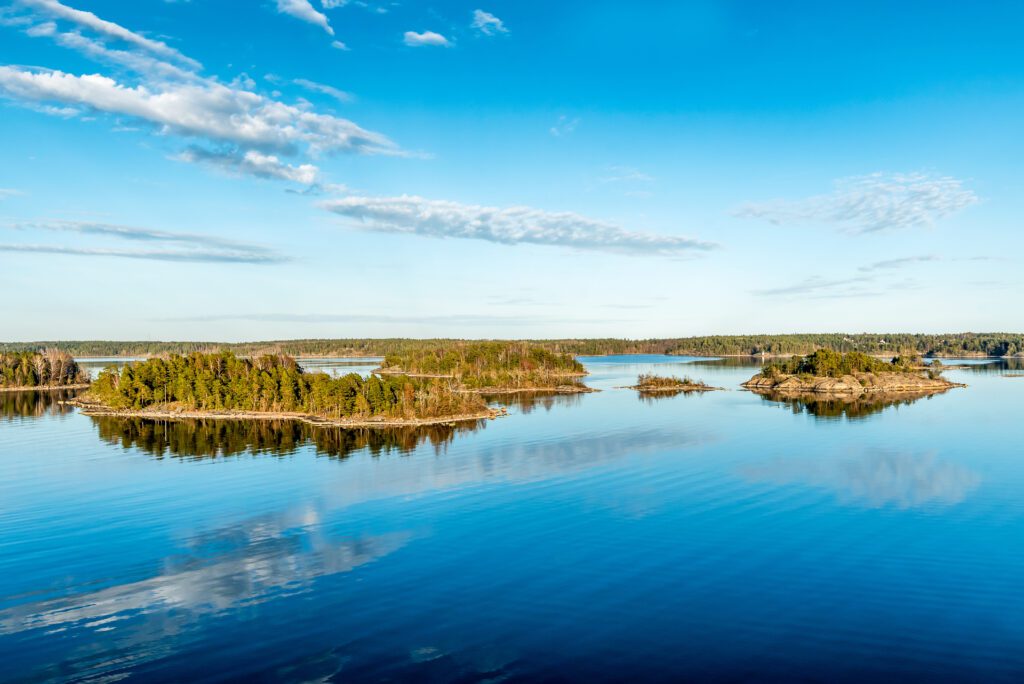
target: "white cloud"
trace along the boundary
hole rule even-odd
[[[775,224],[810,222],[834,224],[852,232],[867,233],[899,228],[931,226],[938,220],[978,202],[979,198],[973,191],[964,188],[961,180],[946,176],[933,176],[921,173],[891,174],[876,173],[836,181],[834,193],[793,201],[778,201],[762,203],[750,203],[739,208],[734,215],[747,218],[763,218]]]
[[[24,194],[20,191],[15,189],[5,188],[0,188],[0,200],[7,198],[7,197],[18,196]]]
[[[306,79],[293,79],[293,83],[308,90],[321,93],[329,96],[342,103],[349,103],[354,99],[351,94],[331,86]]]
[[[277,9],[279,13],[286,14],[301,20],[321,27],[330,35],[334,36],[334,31],[325,15],[314,8],[309,0],[277,0]]]
[[[476,29],[479,33],[490,36],[499,33],[507,33],[508,29],[504,25],[501,19],[492,14],[476,8],[473,13],[473,17],[472,28]]]
[[[27,7],[61,20],[67,21],[100,34],[108,38],[125,42],[162,58],[172,60],[192,69],[198,69],[202,66],[196,61],[185,56],[175,49],[160,41],[148,38],[125,28],[115,23],[101,19],[93,13],[72,8],[54,0],[16,0],[17,5]]]
[[[36,103],[57,102],[66,106],[78,106],[101,112],[130,117],[156,125],[160,132],[203,138],[292,155],[302,146],[312,152],[396,153],[395,145],[383,135],[365,130],[349,120],[313,112],[272,100],[258,94],[226,86],[208,79],[198,83],[163,83],[152,89],[144,85],[130,87],[98,74],[77,76],[58,71],[36,72],[10,67],[0,67],[0,93],[18,99]]]
[[[408,46],[414,47],[429,46],[451,47],[451,44],[447,38],[440,34],[432,31],[426,31],[419,33],[412,31],[408,31],[404,33],[404,43]]]
[[[333,9],[342,7],[348,4],[348,0],[321,0],[321,6],[325,9]]]
[[[321,202],[322,207],[338,215],[361,222],[366,230],[444,238],[476,239],[505,244],[535,244],[620,253],[673,255],[714,249],[718,245],[684,237],[627,231],[612,223],[594,220],[569,212],[551,212],[525,207],[498,208],[463,204],[404,195],[399,197],[349,197]]]
[[[343,42],[339,40],[335,40],[330,44],[333,48],[344,51],[350,51],[351,49]]]
[[[192,146],[175,157],[179,160],[194,163],[205,163],[233,173],[250,175],[267,179],[290,181],[306,185],[314,185],[319,177],[319,169],[313,164],[289,165],[273,155],[268,155],[252,150],[243,152],[236,150],[224,152],[216,152]]]

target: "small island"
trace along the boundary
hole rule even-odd
[[[67,352],[52,349],[39,352],[8,352],[0,354],[0,392],[36,391],[64,389],[79,389],[89,386],[89,376]]]
[[[281,420],[296,420],[311,424],[347,427],[381,427],[442,424],[493,418],[505,412],[490,408],[480,396],[458,391],[458,387],[446,379],[394,376],[365,378],[354,373],[338,377],[304,371],[293,358],[282,355],[266,355],[254,358],[239,358],[228,352],[209,354],[195,352],[187,356],[175,355],[129,364],[120,369],[112,365],[101,372],[88,391],[69,403],[80,407],[85,415],[176,419],[191,418]]]
[[[588,373],[581,363],[568,353],[553,351],[529,342],[486,342],[441,341],[434,345],[409,349],[387,354],[377,373],[384,375],[402,375],[414,378],[440,378],[455,381],[463,392],[493,395],[513,393],[546,393],[567,394],[597,391],[578,381]]]
[[[675,376],[665,376],[653,374],[640,374],[635,385],[627,387],[642,393],[647,393],[651,394],[658,393],[670,394],[721,390],[722,388],[710,386],[703,382],[692,379],[688,376],[681,377]]]
[[[761,372],[741,386],[757,393],[769,393],[792,396],[804,394],[813,395],[855,396],[864,394],[897,395],[925,395],[939,393],[964,385],[951,382],[941,376],[942,364],[935,360],[930,366],[922,366],[919,358],[912,356],[899,356],[888,362],[858,352],[844,353],[823,349],[804,357],[796,357],[767,365]]]

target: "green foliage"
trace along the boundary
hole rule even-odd
[[[440,417],[479,411],[485,406],[478,397],[456,392],[442,380],[419,380],[401,376],[363,378],[355,373],[335,378],[323,373],[305,373],[295,360],[283,355],[265,355],[252,359],[235,357],[232,353],[205,354],[196,352],[186,356],[174,355],[126,365],[120,370],[113,366],[104,369],[93,384],[89,395],[110,407],[137,410],[159,405],[171,405],[187,409],[293,413],[297,412],[332,418],[417,418]]]
[[[88,383],[88,376],[68,353],[53,349],[48,349],[42,352],[23,351],[19,352],[9,352],[0,354],[0,387],[15,387],[24,388],[74,385]]]
[[[641,388],[664,389],[668,389],[686,387],[706,387],[705,383],[694,380],[688,376],[684,376],[681,378],[677,376],[665,376],[653,374],[638,374],[636,386]]]
[[[821,349],[807,356],[792,358],[767,365],[761,372],[765,377],[774,377],[780,374],[808,377],[831,377],[835,378],[856,373],[886,373],[913,372],[916,365],[915,359],[905,356],[896,357],[892,362],[886,362],[859,352],[842,353],[826,349]]]
[[[586,374],[584,367],[570,355],[552,351],[528,342],[461,342],[409,350],[402,353],[391,353],[386,356],[383,365],[387,369],[395,369],[415,375],[452,377],[470,389],[503,388],[546,388],[566,384],[570,378]]]

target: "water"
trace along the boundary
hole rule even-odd
[[[867,680],[1020,681],[1024,675],[1024,426],[1019,416],[1024,384],[1005,363],[946,371],[969,387],[919,401],[848,412],[768,401],[736,387],[757,370],[748,362],[648,357],[584,358],[599,394],[511,399],[510,417],[468,426],[387,432],[322,430],[285,423],[160,423],[85,417],[42,394],[0,395],[0,659],[3,681],[519,681],[863,681]],[[688,375],[731,390],[644,400],[625,388],[640,371]]]

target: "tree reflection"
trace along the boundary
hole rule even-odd
[[[538,409],[542,409],[547,413],[557,406],[561,407],[578,406],[582,401],[583,393],[557,394],[546,392],[523,392],[519,393],[511,393],[490,395],[486,394],[482,395],[485,401],[511,407],[516,407],[522,414],[529,414]]]
[[[229,457],[249,453],[286,456],[307,445],[313,445],[317,454],[337,458],[345,458],[357,451],[365,449],[375,456],[394,451],[406,453],[426,442],[440,453],[459,434],[483,428],[484,422],[383,429],[358,428],[354,429],[311,425],[297,421],[283,420],[222,420],[208,419],[160,420],[103,416],[91,416],[100,438],[110,444],[126,448],[137,448],[157,458],[166,456],[199,459]]]
[[[850,420],[864,419],[889,409],[909,405],[923,399],[928,399],[943,392],[921,393],[913,394],[909,393],[891,394],[879,393],[855,395],[825,395],[810,393],[796,394],[775,392],[759,393],[764,401],[786,405],[796,414],[804,413],[821,420],[839,420],[843,418]]]
[[[14,420],[24,418],[36,418],[48,415],[65,415],[71,413],[74,409],[60,402],[73,398],[77,390],[62,390],[40,391],[27,390],[29,391],[0,392],[0,418],[7,420]]]

